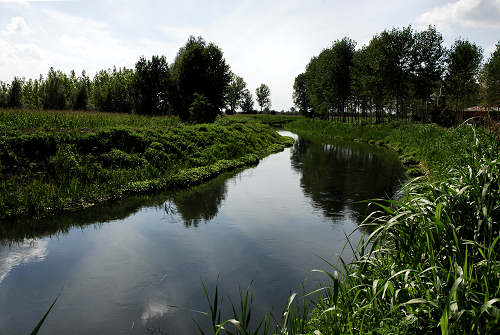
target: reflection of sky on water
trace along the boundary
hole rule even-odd
[[[87,213],[88,223],[107,222],[99,225],[85,225],[79,213],[72,215],[81,220],[78,228],[68,229],[67,233],[38,241],[31,249],[24,245],[0,250],[0,259],[10,259],[0,264],[0,274],[18,265],[19,270],[4,276],[0,296],[0,334],[8,329],[14,334],[30,332],[28,325],[35,324],[63,285],[64,290],[44,328],[49,333],[116,333],[143,334],[147,328],[174,334],[191,334],[197,331],[192,320],[201,316],[188,310],[206,311],[207,307],[202,288],[202,280],[212,294],[217,281],[225,297],[229,295],[238,304],[238,285],[244,289],[251,281],[255,303],[254,314],[272,310],[278,316],[290,292],[298,288],[311,269],[328,267],[318,256],[335,262],[345,245],[345,234],[350,234],[357,224],[357,209],[344,194],[355,195],[360,191],[345,193],[360,184],[355,176],[347,183],[339,183],[343,191],[332,195],[323,184],[336,185],[333,181],[340,171],[332,170],[332,162],[346,156],[354,163],[371,164],[372,156],[360,161],[353,152],[327,146],[310,148],[306,142],[264,159],[256,166],[228,178],[216,179],[204,185],[153,199],[141,208],[139,198],[128,205],[125,200],[120,211],[120,202],[98,210],[115,221]],[[315,172],[315,164],[325,164],[321,170],[330,177],[307,175]],[[309,283],[315,284],[324,279],[312,274]],[[343,255],[345,262],[351,258],[350,248],[346,248]],[[333,203],[336,207],[336,215],[328,215]],[[354,244],[359,238],[361,233],[350,235]],[[71,222],[72,216],[68,215],[66,221]],[[294,150],[302,150],[294,156]]]
[[[10,246],[4,246],[0,245],[0,285],[12,269],[18,266],[29,263],[40,262],[44,260],[48,254],[47,250],[48,240],[26,240],[24,242]]]

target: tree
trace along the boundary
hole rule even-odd
[[[9,86],[8,84],[1,81],[0,82],[0,108],[3,108],[7,107],[8,103],[9,90]]]
[[[478,88],[477,80],[482,59],[482,49],[475,44],[464,40],[457,40],[451,48],[446,62],[448,67],[445,77],[445,86],[448,97],[452,99],[451,103],[455,108],[457,125],[463,121],[463,113],[465,105],[471,103],[474,98]]]
[[[191,36],[188,40],[185,46],[180,49],[176,58],[171,68],[171,100],[174,113],[180,116],[181,120],[186,121],[190,119],[190,108],[195,98],[195,93],[204,96],[214,108],[210,110],[217,114],[206,119],[208,120],[215,120],[216,115],[220,113],[225,104],[224,97],[231,78],[229,67],[223,57],[223,53],[215,44],[211,43],[207,44],[203,38],[199,37],[197,39]]]
[[[253,104],[254,106],[253,98],[251,93],[248,89],[244,89],[242,95],[242,97],[241,108],[244,113],[252,113],[253,111]]]
[[[15,76],[10,86],[9,92],[8,95],[8,107],[14,108],[18,108],[22,106],[23,90],[23,80]]]
[[[412,66],[413,84],[416,98],[421,100],[423,107],[421,113],[421,121],[424,122],[427,115],[427,103],[431,95],[440,85],[442,76],[444,71],[446,51],[442,44],[443,42],[443,37],[434,27],[429,26],[427,30],[415,34],[415,42],[412,49]]]
[[[485,103],[490,107],[500,107],[500,42],[496,44],[496,49],[486,63],[483,68],[481,72],[481,79],[484,92]]]
[[[133,91],[134,109],[137,114],[150,115],[163,115],[167,113],[168,109],[168,100],[169,70],[167,61],[165,56],[152,56],[151,60],[147,60],[142,56],[135,66],[135,73],[133,81]]]
[[[60,71],[56,71],[51,67],[48,74],[46,81],[44,83],[44,94],[43,105],[44,109],[62,109],[66,108],[67,102],[66,87],[66,83],[68,80],[66,75]]]
[[[335,42],[330,50],[332,62],[330,77],[333,92],[329,92],[330,100],[331,100],[344,121],[348,102],[351,97],[352,79],[351,69],[353,65],[353,61],[356,43],[352,40],[348,38],[343,39]]]
[[[256,98],[257,102],[260,107],[260,110],[262,114],[263,107],[267,109],[271,107],[270,90],[268,86],[264,84],[261,84],[256,90]]]
[[[383,57],[378,59],[381,63],[378,64],[386,93],[395,104],[395,112],[397,118],[401,118],[406,114],[405,109],[405,101],[409,94],[409,87],[412,62],[412,51],[414,44],[414,35],[411,27],[407,27],[402,29],[394,28],[390,31],[386,30],[381,33],[379,37],[378,46]]]
[[[294,103],[297,107],[301,113],[307,116],[310,108],[310,104],[307,93],[307,78],[305,73],[303,73],[298,75],[295,79],[293,89],[294,87],[293,97]]]
[[[85,71],[82,71],[82,75],[79,77],[74,79],[73,83],[72,104],[72,108],[75,110],[86,110],[88,106],[90,81],[86,75]]]
[[[234,114],[236,110],[240,105],[242,101],[243,97],[243,93],[246,87],[245,81],[240,77],[236,75],[231,73],[231,82],[230,82],[226,92],[226,99],[229,109],[225,112],[228,114]]]

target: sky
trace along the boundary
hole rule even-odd
[[[386,29],[411,25],[416,30],[423,30],[429,25],[435,25],[445,39],[445,45],[450,46],[457,38],[468,39],[483,48],[486,60],[500,40],[500,0],[418,0],[414,1],[388,0],[355,0],[345,1],[323,0],[282,0],[265,1],[261,0],[203,1],[194,0],[172,1],[125,0],[75,1],[54,1],[0,0],[0,81],[11,81],[14,76],[36,78],[41,74],[46,75],[50,67],[67,72],[74,70],[77,74],[84,70],[92,77],[99,70],[115,66],[132,68],[140,56],[165,55],[170,64],[190,35],[200,36],[220,47],[232,71],[243,78],[252,94],[261,83],[267,84],[271,91],[272,109],[287,110],[293,105],[292,95],[294,78],[303,71],[310,59],[337,40],[347,36],[356,41],[358,47],[368,43],[374,35]]]

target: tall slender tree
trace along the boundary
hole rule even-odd
[[[420,100],[423,106],[420,113],[422,122],[424,122],[428,115],[427,108],[428,102],[433,91],[437,90],[441,85],[441,81],[445,66],[446,50],[443,45],[443,37],[433,26],[429,26],[427,30],[422,31],[415,34],[415,42],[412,49],[412,79],[416,98]]]
[[[471,104],[478,90],[478,76],[482,59],[482,49],[475,44],[465,40],[457,40],[452,46],[447,59],[447,71],[445,77],[445,82],[446,92],[450,100],[450,104],[454,106],[456,117],[456,124],[462,123],[464,109],[466,104]]]
[[[241,106],[243,112],[246,113],[252,113],[253,111],[254,102],[253,99],[251,92],[247,89],[245,89],[242,94],[243,96]]]
[[[482,87],[484,91],[484,95],[485,103],[490,107],[495,107],[498,111],[500,107],[500,42],[496,44],[496,48],[495,50],[484,66],[481,72],[481,77]]]
[[[231,80],[227,88],[226,95],[226,101],[229,108],[226,111],[227,114],[234,114],[241,103],[243,98],[243,93],[246,87],[245,81],[240,77],[232,73],[231,74]]]
[[[271,107],[270,90],[268,86],[264,84],[261,84],[256,90],[256,99],[258,104],[260,108],[260,112],[262,113],[263,109],[267,109]]]
[[[310,106],[309,99],[307,93],[307,78],[305,73],[301,73],[295,78],[294,85],[293,99],[295,104],[299,110],[303,115],[308,116],[309,114]]]
[[[133,96],[135,112],[139,114],[152,115],[163,115],[167,113],[168,109],[168,92],[169,70],[165,56],[152,56],[151,60],[147,60],[143,57],[136,63],[133,84]]]

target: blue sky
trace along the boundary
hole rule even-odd
[[[464,38],[475,42],[483,48],[487,58],[500,38],[500,0],[470,0],[370,1],[362,0],[340,1],[327,0],[247,1],[132,1],[128,0],[74,1],[42,1],[0,0],[0,80],[9,81],[16,75],[33,78],[46,73],[51,66],[66,72],[74,69],[78,74],[84,69],[92,76],[100,69],[116,66],[133,67],[139,57],[163,53],[171,63],[178,50],[190,35],[199,35],[221,47],[233,72],[243,77],[252,93],[262,82],[270,86],[273,109],[289,109],[292,105],[292,87],[295,76],[303,71],[310,58],[335,41],[347,36],[357,41],[359,46],[368,42],[373,35],[387,28],[411,25],[416,29],[422,29],[433,23],[442,32],[449,47],[456,38]]]

